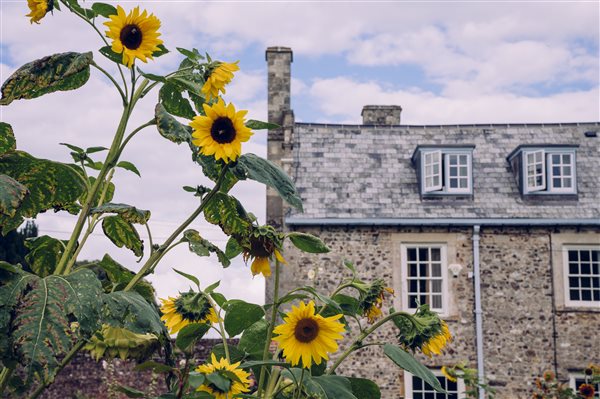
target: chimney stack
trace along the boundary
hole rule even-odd
[[[292,50],[288,47],[268,47],[266,51],[266,59],[268,66],[268,121],[283,126],[284,118],[285,113],[291,110],[290,103],[291,65],[293,58]]]
[[[361,114],[363,118],[363,125],[400,125],[401,121],[401,113],[402,109],[401,106],[395,105],[367,105],[363,107]]]

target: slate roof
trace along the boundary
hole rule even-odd
[[[600,219],[600,137],[586,137],[585,132],[600,131],[600,122],[590,123],[551,124],[422,126],[403,126],[332,125],[299,123],[294,125],[292,174],[304,203],[304,213],[293,212],[286,216],[293,219],[338,218],[362,219],[369,218],[515,218]],[[577,178],[578,198],[569,200],[535,201],[522,199],[506,158],[514,149],[523,144],[577,144]],[[417,145],[452,145],[456,144],[474,144],[473,160],[474,194],[471,200],[448,198],[438,200],[420,199],[415,168],[411,162],[411,157]]]

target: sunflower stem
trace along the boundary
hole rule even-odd
[[[356,338],[354,340],[352,343],[342,354],[329,369],[326,373],[327,375],[331,375],[342,362],[355,350],[359,349],[363,346],[362,341],[384,324],[389,321],[396,317],[400,316],[407,317],[411,319],[414,317],[410,314],[403,311],[399,311],[390,314],[378,321],[374,325],[367,329]]]
[[[5,367],[4,367],[0,373],[0,397],[2,397],[2,394],[7,385],[14,370],[13,368]]]
[[[217,315],[218,323],[219,327],[218,332],[222,338],[226,359],[231,365],[231,360],[229,351],[227,338],[221,316],[221,312],[220,309]],[[211,297],[207,294],[203,293],[203,294],[210,304],[213,309],[218,309],[217,305]]]
[[[295,395],[293,396],[297,399],[299,399],[301,395],[302,387],[302,385],[304,377],[305,370],[306,369],[302,368],[300,378],[298,382],[297,391]]]
[[[276,321],[278,305],[279,283],[280,262],[276,258],[275,263],[275,267],[274,290],[273,301],[270,324],[268,329],[266,342],[265,347],[263,351],[263,355],[262,360],[265,361],[268,359],[270,345],[272,338],[274,326]],[[261,366],[258,388],[258,393],[260,397],[265,380],[266,370],[266,366]]]

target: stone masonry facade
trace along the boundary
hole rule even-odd
[[[397,309],[403,309],[402,245],[437,243],[446,250],[445,267],[455,267],[447,275],[447,312],[443,315],[455,339],[443,355],[429,359],[421,354],[416,357],[433,369],[463,361],[473,368],[478,367],[475,290],[475,237],[478,232],[478,259],[481,295],[483,366],[486,380],[496,389],[498,398],[525,398],[531,396],[534,378],[546,370],[552,370],[565,382],[589,363],[600,363],[600,305],[581,307],[568,305],[565,299],[567,279],[563,256],[566,247],[580,245],[586,248],[600,248],[600,143],[597,137],[599,123],[425,126],[400,125],[400,106],[366,106],[363,110],[363,125],[335,125],[295,123],[288,92],[291,75],[292,51],[284,47],[270,47],[266,54],[269,71],[269,119],[283,127],[269,132],[268,157],[283,168],[294,180],[304,204],[304,212],[289,209],[272,191],[267,191],[267,222],[285,231],[301,231],[319,236],[332,251],[321,256],[301,253],[288,244],[285,249],[286,266],[282,270],[282,292],[307,283],[328,294],[348,272],[342,265],[344,260],[353,261],[361,279],[384,278],[396,291],[395,299],[386,301],[384,314],[392,304]],[[518,146],[532,143],[549,146],[569,144],[577,147],[577,195],[559,197],[521,196],[506,156]],[[462,197],[428,199],[421,196],[411,156],[418,145],[473,145],[473,195]],[[367,347],[339,369],[341,374],[374,379],[382,388],[382,399],[412,398],[412,393],[405,389],[405,375],[376,347]],[[373,339],[395,340],[395,329],[390,326]],[[267,279],[266,302],[271,301],[272,281]]]

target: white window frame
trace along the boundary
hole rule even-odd
[[[581,373],[570,373],[569,376],[569,387],[573,389],[576,393],[578,389],[578,387],[576,387],[576,379],[585,379],[585,375]],[[598,389],[600,387],[600,383],[595,383],[595,388],[596,392],[595,393],[594,398],[600,397],[600,393]]]
[[[440,316],[445,317],[449,315],[449,301],[448,278],[447,247],[447,243],[419,243],[401,243],[401,292],[402,310],[409,312],[413,312],[416,310],[409,307],[408,274],[407,248],[440,248],[441,275],[442,279],[442,290],[441,294],[442,298],[442,308],[434,308],[430,306],[430,310],[437,312]]]
[[[545,150],[539,149],[540,150],[523,151],[523,172],[524,188],[526,193],[534,192],[538,192],[546,189],[546,171]],[[541,165],[541,184],[539,185],[535,184],[532,186],[529,185],[529,176],[530,178],[529,169],[529,156],[530,154],[533,158],[534,173],[532,176],[535,181],[539,175],[535,173],[535,165]],[[541,154],[541,161],[536,161],[537,154]]]
[[[600,245],[565,245],[562,250],[563,254],[563,272],[564,292],[565,306],[570,307],[580,307],[595,308],[600,309],[600,301],[593,301],[571,300],[570,297],[569,268],[569,262],[568,255],[569,251],[594,250],[600,250]]]
[[[408,371],[404,371],[404,399],[413,399],[413,383],[412,379],[413,375]],[[458,399],[466,399],[466,389],[464,384],[464,380],[460,379],[457,379],[457,383]],[[440,369],[433,369],[432,372],[436,377],[440,376],[444,377],[442,374]]]
[[[472,168],[472,163],[471,154],[466,152],[449,152],[444,154],[445,187],[445,191],[449,193],[467,193],[467,194],[471,192]],[[462,157],[460,156],[467,156],[467,164],[465,165],[467,169],[467,173],[466,177],[467,181],[467,187],[465,188],[458,187],[454,188],[450,188],[450,156]],[[454,178],[460,179],[459,180],[464,178],[458,171],[458,175]],[[459,162],[456,167],[460,170],[461,165]]]
[[[442,182],[442,152],[439,150],[435,151],[427,151],[423,152],[423,191],[427,193],[442,190],[443,185]],[[438,173],[435,173],[433,170],[436,163],[438,167]],[[428,178],[431,178],[432,181],[432,185],[428,186],[427,183]],[[427,167],[431,165],[431,174],[427,174]],[[436,177],[437,177],[439,184],[433,184]]]
[[[562,193],[576,193],[576,180],[575,171],[576,167],[575,160],[575,152],[566,152],[562,151],[560,152],[547,152],[547,158],[546,162],[547,172],[547,180],[548,178],[547,186],[549,192]],[[566,188],[564,187],[555,187],[553,178],[555,177],[553,173],[553,168],[554,164],[551,158],[555,155],[558,155],[561,160],[560,164],[561,172],[560,176],[561,180],[567,177],[571,179],[571,187]],[[568,164],[562,164],[562,157],[567,154],[570,157],[571,161],[569,165],[571,169],[571,175],[562,175],[562,168]]]

